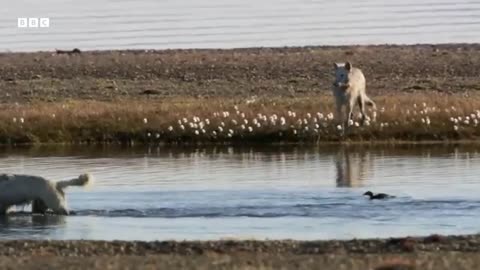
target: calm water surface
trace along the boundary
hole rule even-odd
[[[0,218],[0,239],[110,239],[139,240],[249,238],[262,239],[316,239],[381,237],[443,233],[448,234],[475,233],[479,231],[478,218],[480,214],[480,147],[422,146],[370,147],[303,147],[235,148],[231,147],[209,148],[96,148],[92,147],[24,150],[20,149],[3,149],[0,158],[1,172],[35,174],[55,179],[70,178],[86,171],[91,172],[96,178],[95,186],[87,190],[72,188],[67,191],[69,205],[78,215],[66,217],[17,215]],[[397,198],[387,201],[370,201],[360,195],[367,190],[395,194]]]
[[[145,48],[149,49],[176,48],[223,48],[242,47],[365,44],[402,43],[425,43],[480,42],[480,0],[409,0],[399,1],[377,0],[335,0],[161,0],[85,0],[81,1],[63,0],[9,0],[2,4],[0,10],[0,51],[17,51],[52,50],[56,48],[107,49],[134,49]],[[17,28],[18,17],[50,17],[50,28]]]

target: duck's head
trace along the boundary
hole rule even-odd
[[[363,194],[365,196],[371,196],[369,197],[373,196],[373,193],[371,191],[368,191]]]

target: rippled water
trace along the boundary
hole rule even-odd
[[[243,238],[312,239],[383,237],[437,233],[458,234],[478,232],[478,217],[480,213],[480,146],[410,146],[354,147],[325,146],[321,147],[203,148],[95,148],[91,147],[73,148],[5,149],[0,156],[1,172],[35,174],[55,179],[70,178],[86,171],[91,172],[96,178],[95,186],[87,190],[72,188],[68,190],[68,202],[75,215],[67,217],[44,216],[32,216],[22,213],[0,218],[0,239],[36,238],[61,239],[113,239],[138,240]],[[369,201],[361,195],[367,190],[395,194],[397,198],[385,201]]]
[[[343,0],[332,1],[320,0],[195,0],[139,0],[93,0],[75,1],[53,0],[16,0],[0,7],[0,51],[49,50],[56,48],[108,49],[156,48],[218,48],[271,46],[336,45],[352,44],[480,42],[480,0],[405,0],[400,2],[383,0],[359,0],[355,1]],[[17,28],[18,17],[50,17],[50,28]]]

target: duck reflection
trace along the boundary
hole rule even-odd
[[[369,171],[371,171],[372,162],[370,153],[364,149],[353,150],[346,146],[341,146],[338,151],[335,158],[336,176],[336,187],[358,187],[362,186],[362,182],[367,176]]]

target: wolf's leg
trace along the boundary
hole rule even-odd
[[[337,122],[344,124],[343,123],[344,119],[342,111],[343,101],[341,98],[337,97],[336,100],[336,116]]]
[[[361,114],[361,124],[363,125],[365,121],[366,117],[365,108],[365,101],[363,97],[361,96],[360,95],[357,99],[357,102],[359,106]]]
[[[45,214],[48,208],[45,203],[41,200],[39,199],[37,199],[32,201],[32,213],[35,214]]]
[[[363,95],[364,105],[366,105],[371,106],[373,111],[372,120],[372,121],[376,121],[376,110],[377,110],[375,102],[370,99],[366,94]]]
[[[348,113],[347,115],[348,119],[347,120],[347,125],[348,127],[348,123],[351,119],[353,122],[353,111],[356,101],[356,99],[352,98],[350,98],[349,103],[347,105],[347,109]]]
[[[8,207],[4,206],[5,205],[0,205],[0,216],[5,216],[7,213]]]

